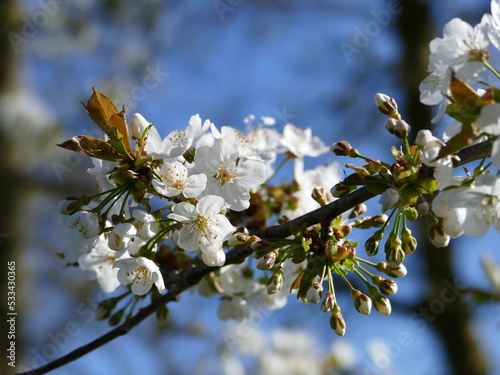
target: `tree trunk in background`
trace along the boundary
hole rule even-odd
[[[429,41],[437,35],[433,30],[428,2],[414,1],[402,1],[403,9],[398,18],[396,31],[400,38],[404,55],[400,69],[401,83],[406,89],[404,119],[411,125],[413,137],[419,129],[428,128],[431,124],[431,112],[430,108],[421,104],[419,100],[419,84],[426,75],[429,55]],[[434,328],[440,339],[448,359],[450,374],[483,375],[487,373],[487,363],[471,331],[469,310],[460,296],[450,303],[446,303],[442,314],[436,314],[436,318],[429,324]],[[445,282],[455,284],[455,276],[452,259],[453,250],[450,245],[446,248],[435,248],[429,241],[427,236],[425,222],[421,221],[418,251],[423,256],[427,271],[425,279],[429,282],[429,294],[427,298],[427,303],[435,299],[442,300],[442,293],[445,288],[449,288]],[[419,27],[414,27],[417,22]]]
[[[6,125],[1,123],[2,118],[0,115],[0,205],[1,209],[0,220],[0,267],[2,267],[0,284],[2,301],[0,301],[2,321],[2,333],[0,341],[4,360],[11,341],[7,336],[8,328],[6,320],[7,314],[7,282],[8,262],[16,260],[15,251],[19,230],[16,209],[20,204],[25,186],[24,181],[15,170],[19,169],[12,162],[12,158],[9,157],[12,147],[7,140]],[[8,37],[9,33],[18,31],[20,19],[16,0],[1,0],[0,5],[0,60],[0,97],[16,88],[17,82],[15,58],[15,51]],[[20,359],[20,329],[19,320],[23,318],[21,314],[15,317],[16,323],[16,365]],[[16,302],[20,300],[19,289],[19,280],[16,279]]]

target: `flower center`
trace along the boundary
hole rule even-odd
[[[215,176],[214,177],[218,180],[219,180],[222,186],[226,183],[231,183],[236,176],[237,178],[237,168],[226,167],[226,161],[224,160],[223,162],[222,160]]]
[[[143,266],[139,266],[131,273],[126,274],[130,277],[133,273],[134,275],[133,283],[138,284],[142,283],[144,286],[148,286],[152,284],[153,280],[151,276],[151,274],[147,268]]]

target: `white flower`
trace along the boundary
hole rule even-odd
[[[295,178],[299,186],[299,190],[294,194],[297,199],[297,207],[293,210],[285,209],[279,214],[288,216],[292,219],[307,213],[320,207],[320,204],[315,200],[311,196],[313,189],[319,187],[324,188],[327,192],[327,198],[330,203],[334,198],[330,192],[330,188],[340,181],[341,177],[341,167],[336,163],[331,163],[327,165],[320,165],[313,169],[304,171],[297,171]]]
[[[260,185],[266,180],[266,166],[262,161],[254,160],[241,160],[236,143],[227,138],[216,139],[213,147],[202,146],[197,149],[195,155],[195,166],[197,170],[207,175],[207,185],[205,190],[200,196],[215,195],[222,197],[229,208],[236,211],[241,211],[249,207],[250,189]]]
[[[137,230],[136,236],[145,241],[150,239],[154,237],[158,233],[159,229],[159,225],[154,216],[145,211],[137,209],[132,212],[132,215],[135,219],[133,224]]]
[[[108,245],[111,249],[116,251],[118,250],[122,250],[128,247],[133,237],[136,235],[137,231],[136,227],[130,223],[118,223],[112,229],[108,236]]]
[[[440,104],[437,115],[431,122],[435,123],[440,120],[446,108],[450,94],[449,84],[453,73],[462,81],[468,83],[479,81],[479,74],[486,69],[482,61],[488,58],[488,53],[487,49],[489,44],[487,37],[488,22],[485,17],[475,28],[455,17],[443,27],[443,38],[435,38],[430,43],[430,61],[428,70],[432,73],[423,80],[420,86],[420,99],[423,104],[430,105]]]
[[[111,250],[107,244],[107,241],[104,235],[100,235],[89,253],[81,255],[78,260],[78,263],[81,269],[90,272],[90,280],[97,279],[98,282],[102,290],[106,293],[110,293],[120,286],[117,276],[118,269],[112,267],[117,258],[115,251]]]
[[[448,200],[448,204],[451,208],[468,207],[469,208],[464,224],[464,234],[472,236],[479,237],[484,235],[492,224],[500,232],[500,177],[492,175],[481,175],[476,177],[472,187],[462,187],[457,189],[453,192]]]
[[[492,44],[498,49],[500,49],[500,0],[491,0],[491,15],[489,14],[484,15],[482,21],[487,24],[487,30],[488,36]]]
[[[138,257],[136,258],[130,258],[120,259],[115,262],[113,266],[118,269],[117,277],[121,284],[124,285],[132,284],[131,289],[134,294],[140,296],[144,295],[149,292],[153,284],[154,283],[161,294],[165,289],[164,281],[158,266],[151,260],[144,257]]]
[[[77,243],[81,242],[81,239],[92,239],[99,235],[100,231],[99,220],[98,216],[94,213],[86,211],[78,211],[68,217],[67,224],[67,229],[70,240]]]
[[[303,130],[302,129],[291,124],[285,124],[283,131],[283,136],[280,143],[285,149],[296,157],[301,158],[305,156],[309,156],[316,157],[328,151],[328,148],[319,137],[315,136],[313,138],[311,128],[309,127]]]
[[[223,244],[236,230],[225,216],[219,213],[224,207],[225,203],[221,197],[208,195],[199,200],[196,206],[185,202],[175,204],[172,208],[172,212],[167,217],[185,224],[178,232],[177,245],[187,251],[200,251],[206,254],[211,255],[218,253],[221,249]]]
[[[156,160],[157,159],[175,158],[182,155],[202,137],[211,125],[211,121],[207,120],[202,125],[200,115],[195,115],[190,117],[190,121],[185,130],[177,130],[173,131],[166,137],[162,140],[154,126],[151,130],[145,148],[148,154],[155,155]]]
[[[496,136],[500,136],[500,103],[493,103],[482,108],[480,116],[476,122],[477,127],[481,130],[488,134]],[[500,137],[493,142],[491,154],[491,162],[498,168],[500,168]]]
[[[448,202],[455,189],[449,189],[441,192],[435,197],[432,203],[432,212],[438,217],[442,218],[442,228],[446,234],[452,238],[456,238],[462,235],[464,231],[463,226],[466,218],[467,210],[464,208],[453,208],[449,207]]]
[[[181,193],[187,198],[194,198],[201,194],[201,193],[205,188],[207,179],[206,175],[202,174],[202,173],[189,176],[188,172],[185,166],[177,161],[172,162],[166,162],[160,167],[159,174],[162,180],[153,179],[152,182],[153,186],[157,192],[167,197],[172,197],[180,195]]]
[[[445,25],[443,29],[443,38],[436,38],[430,42],[431,49],[430,64],[442,64],[452,69],[456,74],[458,78],[462,80],[477,79],[479,73],[486,69],[481,60],[488,58],[488,50],[489,42],[487,36],[487,27],[486,23],[482,22],[475,26],[474,28],[467,23],[458,18],[454,18]]]

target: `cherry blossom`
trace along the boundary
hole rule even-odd
[[[469,208],[464,224],[464,234],[477,237],[483,236],[486,233],[490,226],[494,226],[500,232],[500,177],[492,175],[480,175],[475,178],[473,187],[462,187],[455,190],[448,199],[448,205],[452,208],[456,208],[465,207]]]
[[[154,283],[161,294],[165,289],[163,278],[157,265],[151,260],[144,257],[139,257],[135,258],[131,257],[132,258],[125,258],[117,260],[113,265],[113,267],[118,269],[117,278],[122,285],[127,285],[132,284],[131,289],[134,294],[140,296],[144,295],[150,291]]]
[[[161,167],[159,171],[159,176],[161,177],[161,181],[155,179],[151,182],[157,192],[167,197],[172,197],[180,195],[181,193],[187,198],[194,198],[201,194],[204,189],[205,189],[207,178],[204,174],[197,174],[189,176],[188,170],[178,161],[172,162],[165,162]]]
[[[225,205],[224,199],[218,196],[209,195],[200,199],[196,206],[189,203],[183,202],[176,204],[172,207],[172,213],[168,214],[168,218],[185,224],[178,232],[177,245],[187,251],[200,251],[208,255],[213,255],[219,252],[222,248],[223,242],[229,239],[236,229],[224,215],[220,214]],[[210,263],[214,263],[213,258],[209,257]],[[215,263],[219,264],[220,260]]]
[[[266,179],[266,167],[264,162],[257,160],[241,159],[236,142],[227,138],[220,138],[215,141],[213,147],[205,146],[200,147],[196,150],[195,159],[195,166],[198,171],[204,173],[207,177],[207,183],[206,188],[200,196],[215,195],[219,196],[223,198],[228,208],[237,211],[241,211],[249,207],[249,201],[250,197],[249,190],[262,184]]]

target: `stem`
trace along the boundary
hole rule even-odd
[[[484,60],[483,59],[483,63],[499,80],[500,78],[500,72],[491,65],[488,61]]]

